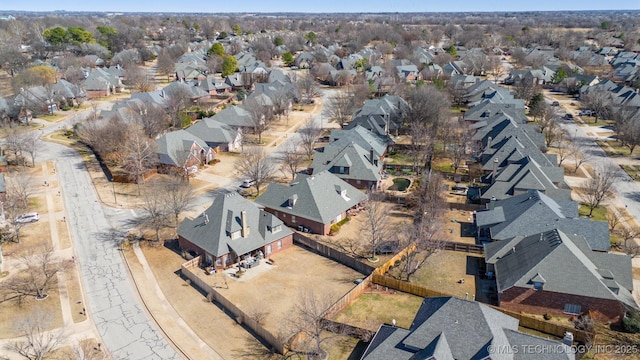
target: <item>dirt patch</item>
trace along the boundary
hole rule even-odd
[[[261,344],[246,330],[217,306],[206,301],[205,296],[186,284],[179,274],[180,265],[186,261],[175,252],[163,247],[153,248],[143,246],[142,249],[158,283],[168,301],[180,316],[201,339],[225,358],[244,358],[263,359],[267,349]],[[131,252],[127,252],[128,260],[130,258]],[[262,355],[250,355],[251,352]]]
[[[218,286],[220,293],[244,311],[251,312],[256,308],[267,314],[264,320],[264,326],[275,334],[282,330],[288,319],[301,291],[322,291],[322,296],[331,297],[331,301],[336,301],[354,287],[354,280],[364,277],[360,273],[321,256],[298,247],[294,246],[279,253],[272,255],[275,265],[270,269],[246,281],[237,281],[231,278],[227,279],[228,289],[223,286],[220,282],[210,277],[205,278],[211,285]],[[262,264],[258,267],[265,267],[270,265]]]

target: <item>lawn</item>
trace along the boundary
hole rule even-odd
[[[335,321],[344,323],[376,331],[380,325],[384,323],[391,324],[394,318],[398,327],[405,328],[409,328],[424,298],[392,290],[384,291],[383,287],[379,286],[378,290],[373,289],[374,292],[364,294],[359,297],[335,317]]]
[[[622,165],[621,167],[632,179],[636,181],[640,181],[640,166],[636,165]]]
[[[413,165],[413,158],[408,153],[404,152],[392,152],[394,153],[387,154],[385,158],[385,163],[387,163],[391,165]]]
[[[607,213],[608,211],[606,207],[602,205],[601,205],[596,208],[593,211],[591,218],[591,220],[598,221],[607,221]],[[586,205],[582,204],[581,203],[579,210],[579,216],[583,217],[587,217],[589,213],[589,209]]]
[[[595,117],[589,116],[580,116],[580,117],[583,121],[585,125],[590,126],[609,126],[611,121],[600,118],[596,119],[598,120],[596,121]]]

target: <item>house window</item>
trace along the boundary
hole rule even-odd
[[[357,185],[358,184],[361,184],[361,180],[356,180]]]
[[[581,313],[581,306],[574,304],[570,304],[568,303],[564,305],[564,309],[563,312],[567,314],[574,315],[580,315]]]
[[[340,174],[344,174],[345,172],[345,167],[341,166],[339,168],[339,172]]]
[[[296,223],[296,217],[293,215],[291,215],[291,221],[292,223]]]
[[[239,229],[238,231],[232,232],[231,235],[231,239],[234,240],[240,237],[241,236],[241,232]]]
[[[267,244],[266,250],[266,254],[268,255],[272,253],[272,246],[270,243],[268,246]]]
[[[273,233],[277,233],[277,232],[281,231],[282,227],[281,225],[277,225],[273,227],[271,232]]]
[[[282,241],[280,240],[278,240],[277,245],[277,249],[281,249],[282,247]]]
[[[218,266],[222,266],[222,258],[218,258],[220,257],[216,258],[216,265]]]

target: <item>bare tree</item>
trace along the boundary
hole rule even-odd
[[[341,90],[331,97],[325,108],[327,116],[332,120],[336,122],[341,125],[345,124],[351,120],[352,116],[358,105],[354,102],[354,97],[350,95],[347,91]]]
[[[11,225],[11,231],[4,234],[2,241],[10,240],[20,243],[21,230],[24,224],[17,221],[17,218],[27,210],[29,206],[29,199],[32,189],[32,176],[25,172],[14,172],[9,174],[5,179],[5,198],[2,204],[3,211],[5,217]]]
[[[564,131],[559,133],[559,135],[556,142],[556,152],[558,160],[558,166],[562,166],[562,163],[569,157],[570,153],[569,149],[570,145],[566,137],[566,133]]]
[[[66,340],[67,336],[65,335],[64,328],[50,330],[51,324],[51,315],[39,308],[37,308],[25,317],[21,318],[16,325],[16,329],[22,336],[21,340],[12,341],[6,345],[7,349],[18,354],[26,359],[33,360],[41,360],[46,358],[60,346]]]
[[[175,69],[175,62],[169,54],[168,52],[163,50],[157,57],[157,69],[160,74],[167,77],[168,82],[170,78],[174,73]]]
[[[487,68],[490,74],[494,79],[494,83],[498,83],[498,81],[506,72],[506,71],[499,56],[495,55],[488,56],[487,64]]]
[[[84,338],[79,341],[74,345],[72,349],[73,355],[77,360],[113,360],[114,358],[110,352],[104,347],[100,346],[92,339],[88,339]]]
[[[618,232],[623,241],[623,248],[624,252],[631,256],[632,258],[640,256],[640,246],[637,238],[639,234],[633,228],[629,227],[624,227]]]
[[[298,131],[300,135],[301,141],[300,145],[302,146],[304,153],[307,157],[308,160],[311,160],[315,151],[315,144],[321,134],[321,129],[316,125],[314,121],[309,121]]]
[[[165,201],[157,193],[157,189],[153,186],[146,185],[142,194],[143,200],[142,208],[143,214],[139,221],[141,225],[155,232],[156,240],[155,244],[160,245],[160,232],[169,222],[169,218],[171,215],[168,211]]]
[[[618,139],[622,145],[628,147],[631,155],[634,150],[640,143],[640,111],[636,108],[621,107],[614,114],[616,132]]]
[[[165,105],[168,113],[171,119],[171,124],[174,129],[181,129],[183,126],[186,119],[186,115],[185,111],[193,104],[190,91],[184,83],[180,86],[177,86],[167,91],[166,96]]]
[[[310,358],[322,359],[326,354],[325,343],[333,337],[326,332],[322,324],[322,320],[327,310],[333,302],[329,293],[325,292],[321,295],[314,291],[310,290],[303,290],[298,293],[298,298],[292,309],[291,315],[288,319],[288,325],[293,335],[300,334],[298,348],[293,351],[306,354]]]
[[[259,148],[252,148],[244,154],[236,166],[242,174],[255,183],[256,193],[259,194],[261,187],[271,179],[274,171],[274,164],[263,149]]]
[[[173,215],[175,227],[177,228],[179,224],[179,215],[182,213],[191,209],[195,201],[196,195],[191,185],[182,178],[178,177],[169,177],[168,179],[164,179],[160,182],[159,186],[166,210],[169,214]]]
[[[454,174],[456,174],[466,156],[468,144],[470,143],[472,135],[473,134],[468,127],[460,123],[455,124],[451,124],[451,130],[448,132],[452,135],[451,138],[451,149],[450,154],[454,171]]]
[[[368,197],[363,205],[366,212],[365,220],[366,224],[362,230],[362,238],[366,239],[367,242],[366,247],[370,254],[369,259],[373,260],[377,260],[377,251],[380,245],[385,241],[389,241],[394,230],[390,224],[389,213],[388,209],[383,200],[383,193],[368,192]]]
[[[592,177],[586,181],[583,197],[584,203],[590,210],[588,216],[591,217],[594,209],[595,209],[606,199],[610,197],[613,193],[615,183],[618,179],[618,176],[614,168],[610,167],[604,167],[606,168],[597,169]]]
[[[138,188],[138,195],[140,195],[140,183],[144,181],[144,174],[154,167],[157,159],[156,150],[156,142],[146,136],[143,128],[138,125],[130,125],[124,150],[125,154],[123,166],[129,173],[136,183]]]
[[[580,149],[575,143],[573,140],[568,146],[568,150],[569,158],[573,163],[574,166],[573,173],[577,173],[578,170],[582,164],[586,162],[587,159]]]
[[[269,127],[271,120],[273,114],[269,106],[262,105],[252,97],[246,99],[243,105],[244,109],[249,113],[251,121],[253,126],[253,130],[254,134],[258,136],[258,143],[262,144],[262,135]]]
[[[132,91],[141,92],[147,92],[152,90],[153,86],[151,82],[145,69],[135,64],[131,64],[126,67],[126,79],[125,83],[129,86]]]
[[[415,200],[416,206],[414,214],[414,222],[412,226],[408,226],[404,232],[400,235],[399,243],[401,247],[406,249],[414,246],[413,251],[408,251],[407,255],[402,259],[399,268],[399,274],[400,278],[409,281],[412,276],[426,264],[428,259],[443,247],[443,241],[438,238],[439,232],[439,219],[444,203],[441,194],[444,184],[440,175],[429,172],[422,177],[420,187],[416,195]]]
[[[7,298],[17,299],[19,303],[24,297],[33,296],[38,299],[43,299],[47,298],[48,292],[57,286],[57,275],[65,270],[68,266],[68,262],[62,261],[58,259],[52,246],[44,246],[37,249],[30,249],[26,255],[20,257],[19,262],[21,266],[21,271],[0,284],[0,286],[6,293]]]
[[[299,146],[297,141],[291,141],[280,151],[280,155],[278,158],[282,164],[282,171],[287,175],[291,175],[292,179],[294,178],[298,171],[302,163],[304,154],[298,151]]]
[[[611,211],[607,213],[606,218],[608,223],[610,232],[614,232],[618,224],[620,224],[620,220],[621,220],[615,212]]]
[[[321,91],[318,85],[315,80],[310,77],[302,77],[297,83],[303,103],[310,103],[316,97],[320,96]]]
[[[611,101],[611,95],[607,90],[596,87],[592,87],[583,95],[581,97],[582,100],[587,107],[592,110],[595,118],[595,122],[597,122],[599,118],[603,118],[608,116],[609,110],[609,105]]]

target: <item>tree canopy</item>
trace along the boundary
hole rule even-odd
[[[230,75],[234,73],[238,68],[237,64],[237,60],[233,56],[227,55],[224,59],[222,63],[222,70],[221,72],[223,77],[229,76]]]

